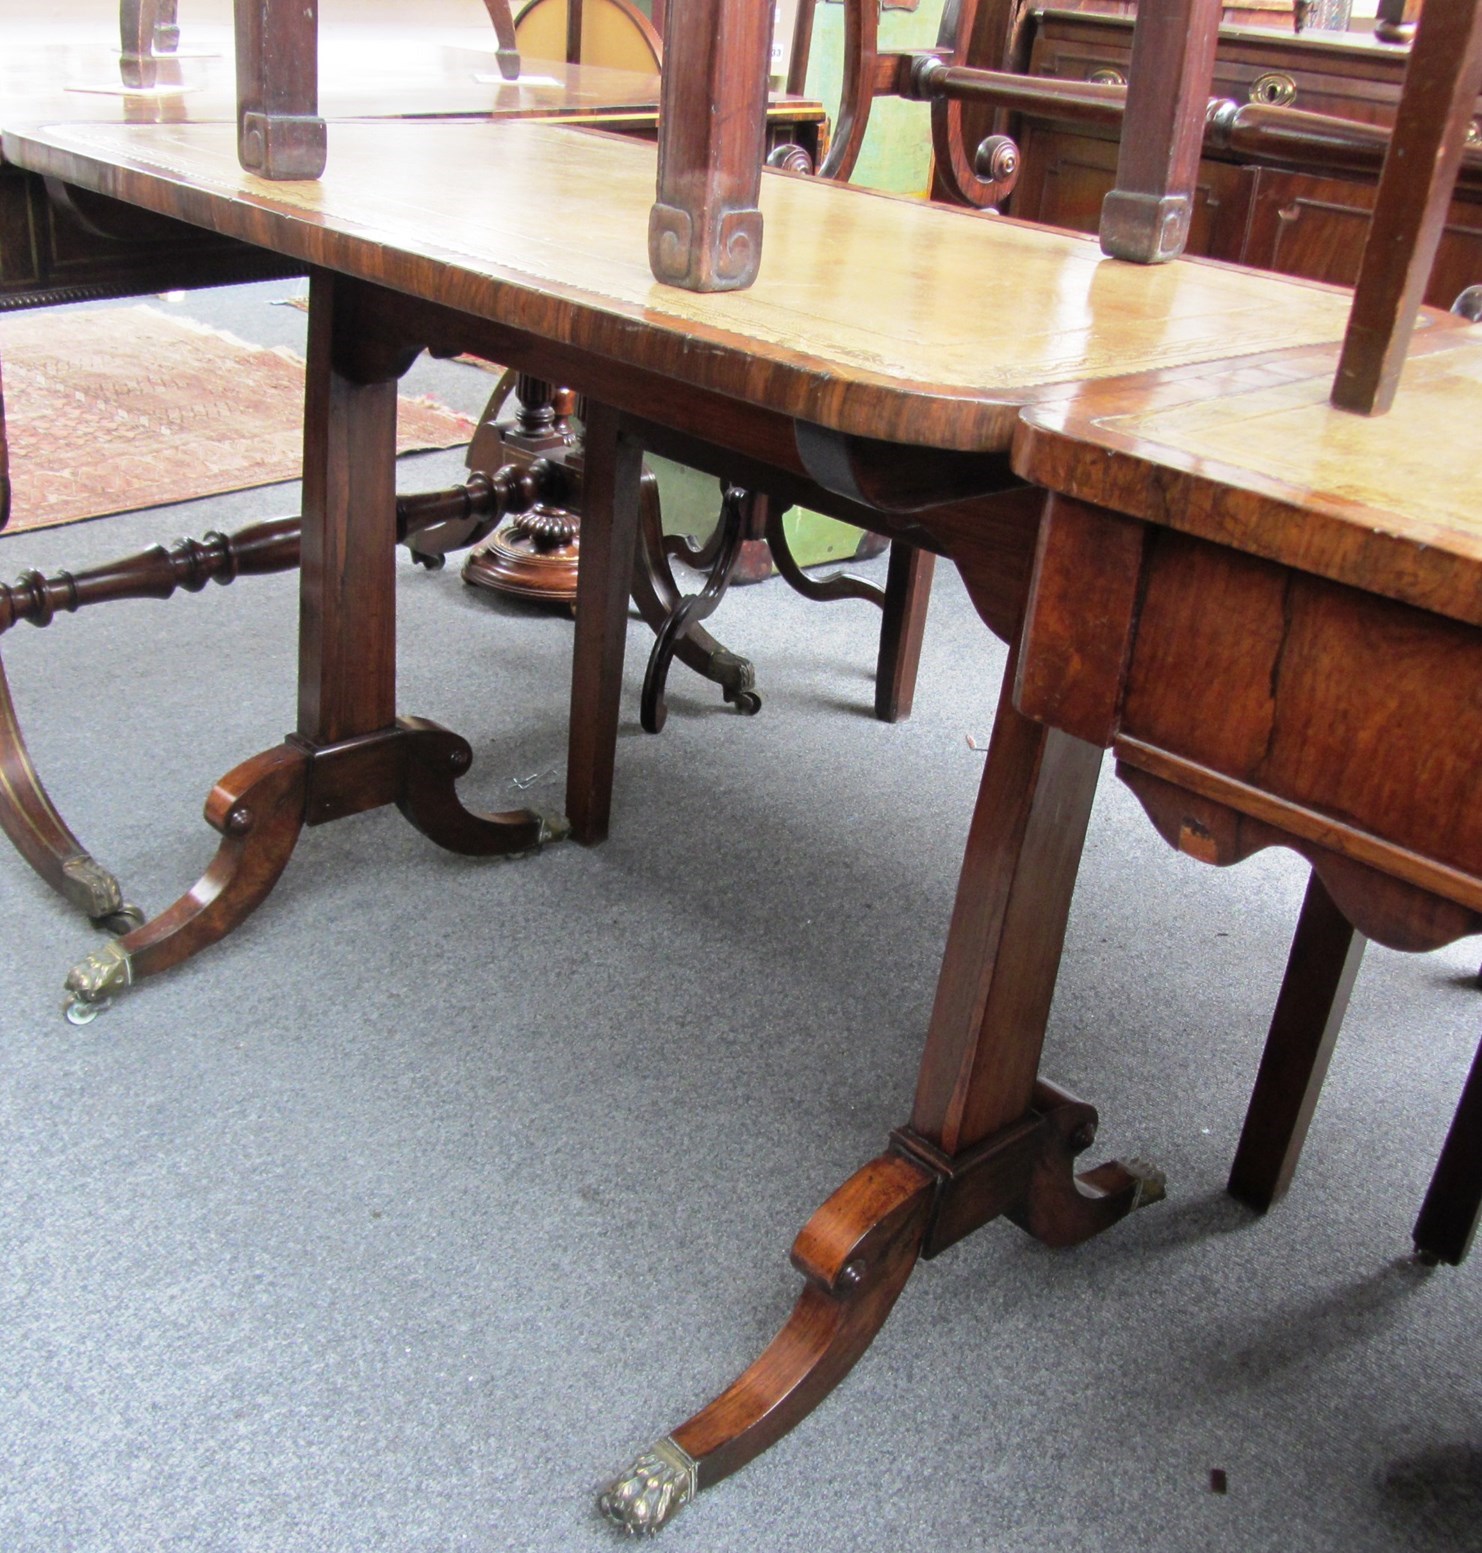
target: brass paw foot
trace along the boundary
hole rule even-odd
[[[62,1007],[67,1018],[73,1025],[86,1025],[112,1004],[114,994],[132,985],[133,977],[131,956],[116,939],[89,955],[71,970],[64,983],[67,996]]]
[[[540,821],[540,835],[534,851],[540,850],[543,846],[560,842],[569,838],[572,828],[570,820],[563,814],[550,814],[540,813],[538,817]]]
[[[643,1454],[599,1496],[598,1505],[602,1515],[631,1535],[652,1535],[694,1498],[698,1490],[698,1464],[671,1438],[665,1438]]]

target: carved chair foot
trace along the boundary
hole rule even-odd
[[[894,1151],[878,1157],[837,1190],[812,1217],[794,1243],[791,1260],[807,1281],[790,1318],[765,1352],[724,1393],[636,1461],[598,1497],[603,1514],[632,1533],[653,1533],[699,1492],[739,1469],[806,1417],[856,1363],[881,1327],[917,1262],[936,1183],[931,1171]]]
[[[744,715],[755,715],[762,707],[762,697],[755,687],[755,669],[750,660],[720,647],[710,659],[710,674],[721,687],[723,700]]]

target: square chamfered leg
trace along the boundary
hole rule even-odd
[[[238,154],[242,167],[269,180],[318,179],[327,160],[327,129],[318,112],[318,0],[234,0],[238,112]]]

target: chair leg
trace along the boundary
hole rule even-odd
[[[156,83],[155,43],[160,11],[159,0],[121,0],[119,18],[121,50],[120,71],[124,86],[136,89],[151,89]]]
[[[518,80],[521,66],[514,24],[508,0],[485,0],[485,6],[495,30],[498,45],[496,55],[501,74],[506,80]]]

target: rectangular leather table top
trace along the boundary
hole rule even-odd
[[[1086,380],[1168,372],[1199,363],[1339,340],[1347,317],[1347,294],[1313,284],[1196,260],[1145,268],[1105,259],[1090,239],[780,173],[764,175],[761,202],[766,224],[760,279],[746,292],[700,296],[657,285],[649,272],[646,231],[655,188],[655,148],[612,136],[529,122],[405,122],[333,124],[326,172],[319,182],[270,183],[240,170],[231,125],[66,123],[5,130],[4,156],[21,166],[586,351],[845,433],[950,450],[1007,450],[1020,405],[1058,396]]]

